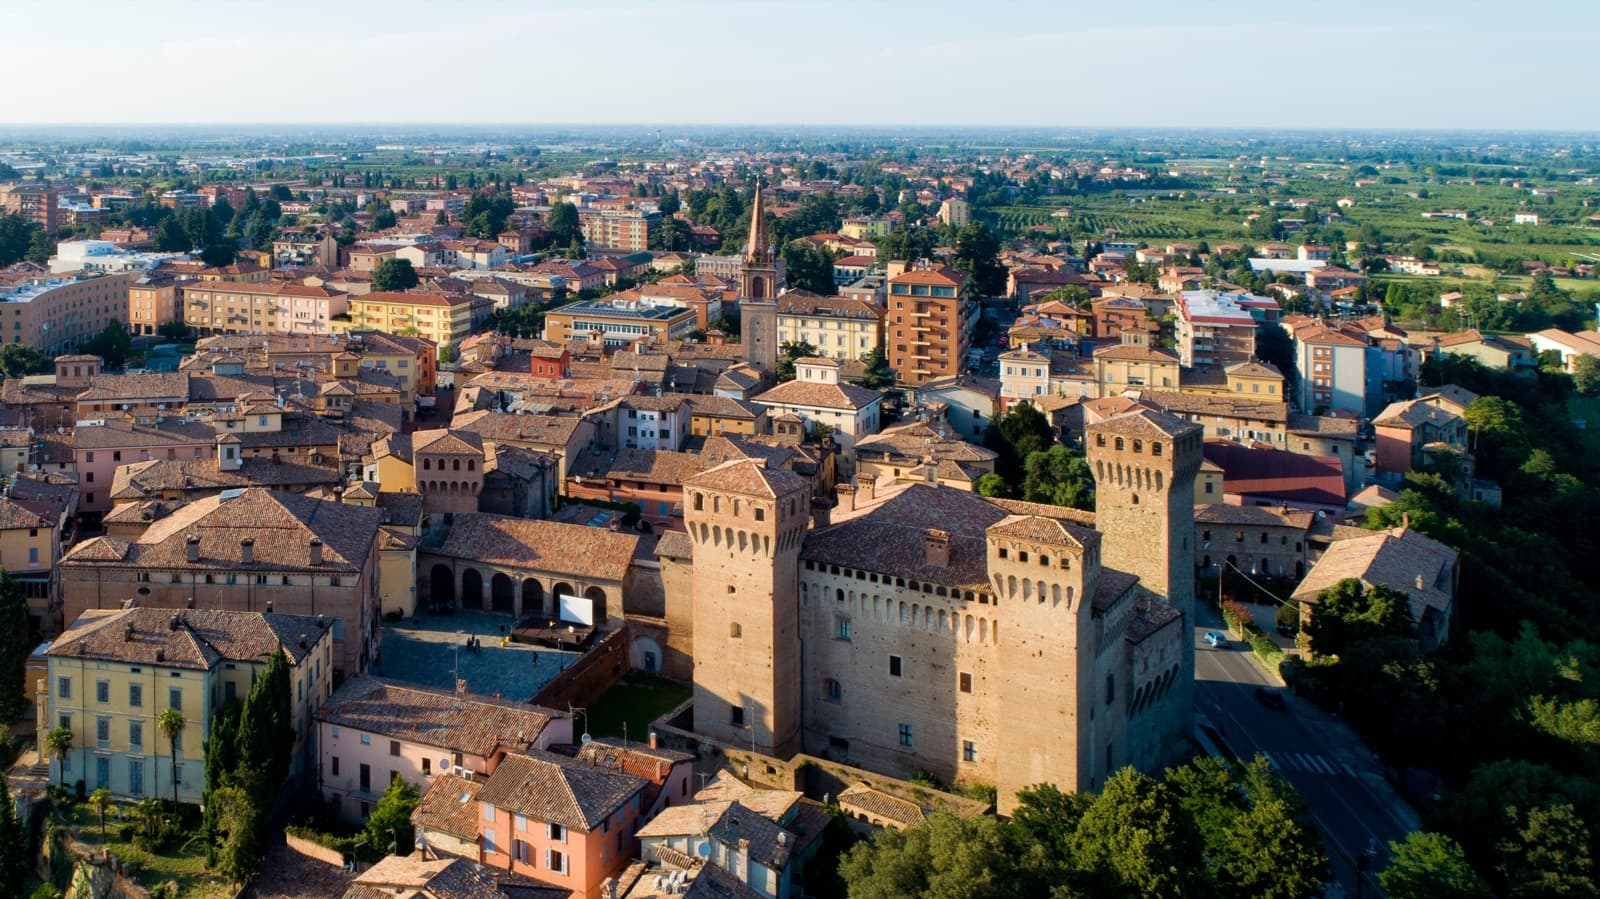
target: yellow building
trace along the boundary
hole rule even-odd
[[[803,292],[787,292],[777,299],[777,336],[780,343],[805,342],[816,348],[814,355],[827,358],[863,360],[872,350],[882,347],[884,308],[862,300],[835,296],[826,297]]]
[[[296,738],[294,771],[313,771],[315,760],[309,755],[314,713],[330,694],[334,661],[330,618],[214,610],[136,608],[86,611],[44,651],[48,673],[37,694],[40,747],[51,730],[60,727],[72,732],[72,747],[65,757],[50,759],[52,782],[83,782],[87,791],[105,787],[120,798],[172,797],[175,783],[178,800],[198,803],[204,783],[204,745],[216,712],[231,700],[243,701],[275,651],[282,651],[290,667],[291,720]],[[179,712],[185,721],[175,745],[159,728],[160,716],[170,708]]]
[[[376,291],[350,299],[349,310],[351,330],[368,328],[392,334],[414,333],[439,345],[458,342],[471,335],[473,328],[473,307],[478,298],[463,294],[406,293]]]
[[[1234,364],[1220,370],[1212,366],[1182,369],[1179,389],[1182,393],[1227,396],[1233,398],[1280,402],[1286,401],[1284,390],[1285,378],[1273,365],[1249,361]]]
[[[1180,383],[1180,363],[1177,355],[1167,350],[1130,343],[1125,343],[1094,351],[1095,376],[1101,397],[1116,396],[1126,390],[1149,388],[1175,391]]]
[[[77,509],[78,489],[72,482],[58,483],[46,474],[26,474],[18,472],[0,497],[0,567],[21,584],[27,599],[29,614],[47,634],[59,630],[60,598],[54,570],[62,552],[62,536],[68,529]]]
[[[750,436],[766,434],[767,429],[767,419],[765,407],[753,402],[722,396],[693,395],[685,397],[690,407],[690,434],[697,436],[734,435]]]

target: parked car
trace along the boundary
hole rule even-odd
[[[1204,633],[1203,638],[1207,645],[1216,648],[1227,646],[1227,639],[1222,633],[1214,631]]]
[[[1257,687],[1254,692],[1257,700],[1267,707],[1278,710],[1286,710],[1286,703],[1280,690],[1267,687]]]

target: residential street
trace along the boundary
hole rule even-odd
[[[1266,706],[1254,695],[1258,686],[1280,687],[1251,656],[1248,644],[1235,641],[1214,649],[1202,640],[1203,632],[1224,629],[1212,610],[1201,605],[1196,616],[1196,711],[1233,753],[1244,760],[1264,753],[1307,802],[1312,816],[1323,832],[1339,880],[1348,895],[1376,895],[1376,881],[1369,876],[1358,890],[1356,864],[1362,853],[1376,847],[1375,870],[1383,865],[1389,841],[1400,839],[1417,826],[1414,813],[1390,790],[1374,757],[1346,727],[1308,703],[1283,693],[1288,707],[1280,709]]]

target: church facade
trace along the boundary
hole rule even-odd
[[[1191,731],[1193,663],[1192,482],[1201,460],[1201,428],[1163,413],[1138,410],[1090,426],[1087,451],[1097,482],[1097,513],[985,498],[936,484],[887,484],[846,492],[831,521],[811,528],[806,486],[797,476],[749,460],[730,462],[685,482],[689,552],[662,560],[664,581],[692,589],[695,731],[708,739],[781,757],[803,751],[905,778],[923,770],[947,781],[996,785],[1002,812],[1011,810],[1017,790],[1045,781],[1069,791],[1096,789],[1125,764],[1157,771],[1186,749]]]

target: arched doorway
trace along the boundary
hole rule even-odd
[[[469,568],[464,573],[462,579],[462,595],[461,604],[463,608],[478,609],[484,609],[483,582],[481,574],[475,569]]]
[[[592,586],[584,590],[583,597],[593,602],[593,620],[596,625],[602,624],[607,617],[606,594],[602,588]]]
[[[554,599],[558,599],[563,596],[573,596],[577,595],[577,591],[570,583],[564,582],[559,582],[553,586],[551,593]]]
[[[546,615],[542,584],[537,579],[529,578],[522,583],[522,612],[526,615]]]
[[[441,564],[435,564],[430,571],[430,582],[429,603],[439,607],[453,606],[456,598],[453,572],[448,566]]]
[[[516,587],[514,582],[507,574],[496,572],[491,579],[491,607],[493,611],[508,614],[515,613],[515,597]]]

